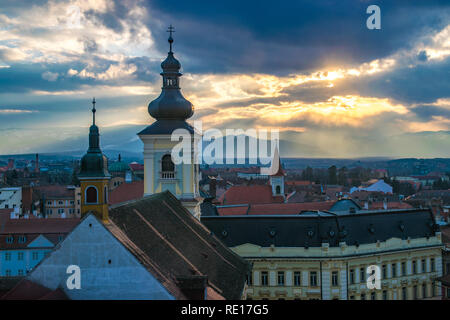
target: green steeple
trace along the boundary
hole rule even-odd
[[[81,168],[78,177],[109,177],[107,158],[102,153],[100,147],[100,136],[98,127],[95,124],[95,115],[96,111],[95,106],[96,102],[94,97],[92,102],[93,106],[92,110],[93,116],[93,123],[90,127],[89,132],[89,147],[86,154],[82,157],[81,162]]]

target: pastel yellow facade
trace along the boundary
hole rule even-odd
[[[403,300],[439,298],[440,292],[436,279],[442,275],[442,247],[441,234],[437,233],[435,237],[402,240],[397,238],[392,238],[386,241],[357,246],[351,246],[341,243],[340,247],[329,247],[325,244],[321,247],[302,248],[290,247],[262,247],[250,244],[241,245],[231,249],[254,265],[248,283],[246,294],[248,299],[318,299],[329,300],[333,299],[346,300]],[[379,266],[381,274],[381,289],[368,289],[366,282],[367,278],[367,268],[371,265]]]
[[[81,217],[83,218],[87,213],[92,212],[95,216],[103,221],[108,221],[108,190],[109,178],[86,178],[84,179],[80,178],[81,190]],[[87,193],[89,188],[94,188],[91,190],[95,190],[96,194],[96,201],[88,201]]]

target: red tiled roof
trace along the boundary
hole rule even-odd
[[[29,280],[24,279],[19,282],[14,288],[1,297],[2,300],[67,300],[68,298],[61,289],[52,290],[41,285],[33,282]]]
[[[60,218],[50,218],[46,219],[0,219],[0,234],[50,234],[67,233],[71,231],[75,226],[79,224],[80,220],[79,218],[70,218],[66,219]]]
[[[388,200],[387,205],[387,209],[409,209],[414,207],[409,204],[404,202],[402,202],[394,201],[390,202]],[[369,209],[373,210],[384,209],[384,205],[382,201],[378,201],[380,202],[373,202],[370,204],[369,205]]]
[[[296,181],[286,181],[286,185],[293,186],[302,186],[315,184],[313,182],[306,180],[298,180]]]
[[[110,192],[109,199],[109,204],[111,205],[138,199],[142,198],[144,194],[144,181],[135,181],[130,183],[124,183],[120,185],[116,188]]]
[[[242,204],[281,203],[283,202],[283,197],[279,196],[272,196],[272,187],[269,185],[252,185],[248,186],[246,185],[242,186],[232,186],[219,198],[219,202],[224,205]]]
[[[232,215],[293,215],[298,214],[302,211],[308,211],[313,210],[326,211],[330,210],[332,206],[337,202],[335,201],[321,201],[319,202],[289,203],[254,204],[241,206],[220,207],[219,205],[217,208],[219,215],[225,216]]]
[[[132,169],[130,170],[137,171],[142,171],[144,170],[144,166],[143,164],[135,163],[130,163],[129,166]]]
[[[66,185],[48,185],[46,186],[41,186],[34,188],[41,194],[41,198],[44,195],[46,199],[71,198],[71,199],[75,197],[75,188],[68,189]]]

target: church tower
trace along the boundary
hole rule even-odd
[[[272,172],[269,177],[270,181],[270,184],[272,188],[272,195],[275,196],[283,196],[284,199],[285,197],[285,180],[284,182],[285,173],[282,167],[281,161],[279,155],[278,149],[279,148],[275,147],[274,154],[272,162],[271,171]]]
[[[192,126],[185,121],[193,115],[193,105],[183,97],[180,88],[181,64],[174,56],[172,49],[173,40],[172,35],[174,31],[171,25],[167,31],[171,34],[168,39],[169,45],[168,57],[161,63],[163,84],[161,93],[158,98],[149,103],[148,112],[156,121],[138,134],[144,145],[144,195],[149,195],[167,190],[177,197],[188,210],[199,219],[200,213],[199,206],[201,199],[199,195],[199,166],[195,160],[196,155],[192,151],[190,157],[190,163],[173,164],[171,153],[172,149],[180,142],[171,140],[171,135],[175,129],[184,129],[190,133],[192,150],[198,141]]]
[[[108,221],[108,184],[110,177],[108,170],[108,165],[106,156],[103,155],[100,148],[100,139],[99,130],[95,123],[95,115],[96,111],[95,106],[95,97],[92,102],[93,106],[92,110],[93,118],[93,123],[90,127],[89,136],[89,148],[87,152],[81,159],[81,168],[78,176],[81,186],[81,215],[82,217],[91,212],[104,222]]]

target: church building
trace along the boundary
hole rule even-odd
[[[166,59],[161,63],[163,83],[161,94],[148,105],[148,112],[156,121],[137,134],[144,144],[144,195],[150,195],[167,190],[177,197],[194,216],[199,217],[201,199],[199,193],[199,166],[196,162],[194,152],[190,156],[190,163],[173,164],[171,151],[178,141],[171,141],[171,135],[177,129],[184,129],[191,134],[191,147],[197,143],[194,128],[185,121],[192,116],[194,112],[193,104],[184,98],[180,90],[181,64],[174,56],[172,49],[173,40],[172,35],[173,29],[170,25],[169,29],[170,35],[168,39],[170,48]]]

